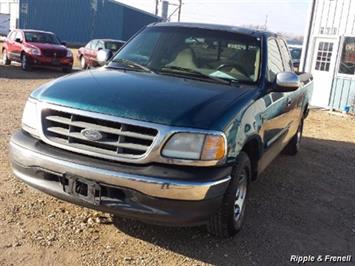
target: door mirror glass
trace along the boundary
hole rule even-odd
[[[102,66],[106,64],[110,59],[112,56],[113,55],[111,51],[102,49],[103,50],[98,51],[97,54],[97,60],[98,64]]]
[[[20,43],[22,43],[22,40],[20,38],[16,38],[15,41],[15,42]]]
[[[277,74],[276,79],[276,86],[274,90],[272,91],[283,92],[289,92],[294,91],[298,89],[300,85],[300,80],[298,75],[297,75],[293,72],[281,72]]]

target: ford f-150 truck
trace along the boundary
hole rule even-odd
[[[13,170],[16,176],[32,187],[61,199],[91,208],[152,223],[172,225],[189,225],[206,224],[211,233],[220,236],[232,236],[240,230],[245,216],[246,200],[250,185],[280,152],[294,156],[299,150],[304,120],[308,112],[308,104],[313,84],[311,75],[295,73],[286,43],[283,39],[272,33],[227,26],[185,23],[157,23],[146,27],[136,35],[106,62],[109,56],[107,51],[100,51],[97,58],[104,66],[98,69],[85,71],[60,78],[43,85],[32,93],[25,106],[22,121],[22,128],[11,137],[10,151]]]

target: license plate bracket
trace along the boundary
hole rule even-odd
[[[92,204],[96,205],[100,205],[101,199],[101,188],[99,184],[93,181],[87,180],[87,179],[75,176],[65,176],[61,183],[62,183],[63,187],[63,191],[73,196]]]

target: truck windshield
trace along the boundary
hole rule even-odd
[[[162,27],[154,27],[148,28],[138,35],[132,40],[113,58],[112,63],[125,59],[137,63],[150,69],[157,73],[171,75],[182,75],[190,76],[199,73],[212,78],[223,79],[228,81],[249,82],[256,82],[258,78],[260,69],[260,39],[252,36],[225,31],[183,27],[166,26]]]
[[[25,32],[25,38],[27,42],[45,43],[54,44],[60,44],[59,40],[57,38],[54,34],[39,32]]]

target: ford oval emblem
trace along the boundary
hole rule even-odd
[[[96,130],[90,129],[83,129],[81,132],[82,135],[87,139],[91,141],[98,141],[102,139],[103,137],[102,133]]]

